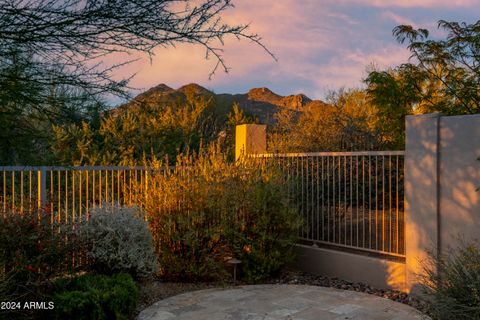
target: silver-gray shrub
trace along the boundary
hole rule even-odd
[[[94,270],[102,273],[111,274],[119,272],[127,272],[136,277],[143,277],[155,273],[158,269],[157,257],[154,250],[152,236],[149,230],[148,225],[140,211],[134,207],[124,207],[113,205],[104,204],[103,206],[94,208],[90,213],[89,219],[84,219],[78,230],[79,237],[85,247],[89,263],[87,264]]]

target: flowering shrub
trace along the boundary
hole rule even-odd
[[[105,204],[101,207],[98,207],[92,210],[88,222],[85,218],[79,229],[78,234],[80,239],[86,250],[90,266],[96,271],[108,274],[123,272],[128,273],[135,277],[147,276],[157,271],[157,258],[153,248],[153,242],[148,226],[140,212],[135,207],[122,207]]]

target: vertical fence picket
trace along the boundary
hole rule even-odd
[[[38,209],[40,210],[46,203],[46,171],[45,167],[40,167],[38,171],[38,176],[37,180],[38,186],[37,184],[38,196]]]

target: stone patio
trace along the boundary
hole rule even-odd
[[[396,320],[429,319],[416,310],[406,305],[373,295],[357,292],[317,286],[295,285],[254,285],[220,289],[210,289],[191,292],[175,296],[158,302],[141,312],[138,317],[139,320],[193,319],[198,320],[235,319],[244,320],[265,320],[284,319],[307,320],[320,319],[324,320],[335,319],[366,319],[371,320],[392,319]]]

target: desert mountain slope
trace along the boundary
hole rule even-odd
[[[235,102],[244,112],[250,115],[258,118],[260,122],[270,124],[275,122],[274,115],[280,110],[285,108],[296,112],[302,112],[310,106],[317,105],[315,106],[326,104],[322,101],[318,100],[312,100],[303,94],[298,94],[286,96],[279,95],[267,88],[252,88],[248,93],[242,94],[217,94],[195,83],[191,83],[183,86],[175,90],[164,84],[160,84],[138,95],[129,102],[119,107],[121,109],[141,108],[143,106],[156,107],[160,110],[166,106],[174,107],[185,101],[189,95],[198,96],[203,96],[207,99],[211,99],[215,105],[216,111],[220,116],[226,116],[232,109]]]

